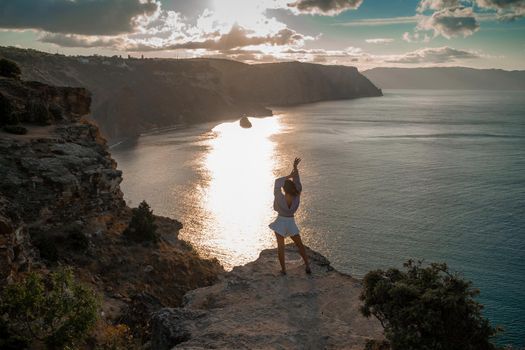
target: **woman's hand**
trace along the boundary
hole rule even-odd
[[[293,166],[294,171],[296,171],[298,168],[299,163],[301,162],[301,158],[296,157],[294,161]]]

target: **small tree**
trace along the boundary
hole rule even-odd
[[[1,59],[0,60],[0,76],[11,78],[19,79],[20,75],[21,75],[21,71],[18,65],[14,62],[10,60],[3,58]]]
[[[44,280],[41,275],[34,273],[29,274],[25,279],[18,283],[6,286],[0,297],[0,312],[7,320],[7,329],[12,339],[22,339],[29,344],[39,341],[43,342],[50,349],[73,346],[82,342],[94,326],[98,318],[99,301],[94,292],[75,281],[71,269],[62,269],[57,272],[51,273],[49,277]]]
[[[421,263],[410,260],[405,264],[406,272],[395,269],[370,271],[365,277],[361,300],[365,302],[361,309],[365,317],[375,316],[382,324],[386,338],[392,350],[492,350],[497,348],[489,341],[495,335],[498,329],[491,327],[488,320],[481,316],[482,305],[473,300],[480,292],[472,287],[470,281],[466,281],[456,274],[450,273],[446,264],[431,264],[424,268]]]
[[[145,242],[150,241],[155,242],[159,240],[159,235],[156,230],[157,230],[157,226],[155,224],[155,218],[152,211],[146,201],[142,201],[137,208],[132,208],[132,217],[129,225],[124,232],[124,235],[130,239],[137,242]]]

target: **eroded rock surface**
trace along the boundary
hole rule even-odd
[[[189,292],[185,297],[185,306],[181,308],[162,309],[154,315],[152,340],[154,349],[207,349],[212,348],[231,349],[363,349],[367,338],[381,339],[381,327],[377,321],[364,318],[359,312],[361,284],[358,280],[334,270],[327,259],[314,251],[308,250],[312,265],[313,275],[305,275],[303,263],[293,246],[287,246],[286,251],[288,274],[281,277],[275,250],[264,250],[256,261],[234,269],[225,275],[214,285]]]

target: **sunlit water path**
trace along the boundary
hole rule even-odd
[[[185,224],[181,236],[191,241],[204,255],[217,257],[227,268],[254,260],[262,249],[275,246],[273,234],[267,227],[274,215],[272,208],[272,186],[274,178],[287,172],[294,156],[300,156],[304,159],[301,170],[304,193],[297,219],[306,243],[327,256],[339,270],[359,277],[371,269],[399,266],[408,258],[423,258],[429,261],[445,261],[474,281],[482,292],[480,299],[486,306],[486,313],[494,323],[504,325],[508,331],[501,341],[525,346],[525,155],[525,92],[439,91],[388,91],[384,97],[322,103],[279,110],[274,118],[252,119],[252,129],[242,129],[237,122],[199,125],[176,131],[143,136],[133,144],[123,144],[111,150],[124,174],[123,190],[129,204],[136,205],[145,198],[158,214],[177,218]]]

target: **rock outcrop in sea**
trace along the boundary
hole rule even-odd
[[[362,287],[360,281],[334,270],[325,257],[307,248],[313,271],[312,275],[306,275],[302,261],[294,246],[288,245],[286,249],[288,275],[280,276],[276,250],[272,249],[263,251],[256,261],[235,268],[230,272],[222,276],[216,284],[189,292],[185,297],[184,306],[179,308],[165,308],[155,313],[153,318],[152,345],[156,350],[180,349],[363,349],[367,339],[382,339],[382,328],[377,320],[364,318],[359,311],[359,296]]]

